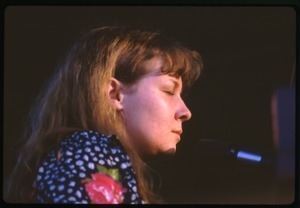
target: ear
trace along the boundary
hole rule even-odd
[[[108,95],[110,102],[114,107],[114,108],[118,110],[122,110],[123,108],[123,103],[122,105],[123,97],[123,86],[121,82],[114,78],[110,78],[110,81],[108,91]]]

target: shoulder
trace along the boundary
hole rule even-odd
[[[110,135],[105,135],[100,133],[100,132],[89,130],[82,130],[84,131],[80,131],[72,132],[74,133],[68,135],[64,138],[62,140],[60,144],[61,147],[66,147],[71,146],[75,148],[94,145],[106,147],[109,145],[110,141],[110,139],[114,139],[114,136]]]
[[[62,151],[66,151],[66,150],[74,152],[75,151],[81,150],[87,152],[99,152],[107,154],[112,152],[125,153],[125,152],[121,144],[116,138],[116,136],[112,135],[105,135],[95,131],[90,130],[88,131],[79,131],[73,132],[73,133],[66,136],[61,142],[59,147]]]
[[[139,196],[137,193],[135,175],[129,158],[119,141],[113,136],[107,136],[95,131],[76,131],[62,139],[59,147],[48,154],[39,168],[36,180],[37,192],[36,198],[39,202],[62,203],[90,203],[91,201],[86,189],[86,181],[89,181],[92,177],[96,177],[99,171],[106,170],[117,170],[122,180],[122,185],[127,189],[124,200],[125,203],[131,203],[140,202]]]
[[[90,130],[88,131],[77,131],[71,134],[61,141],[60,148],[61,153],[67,156],[72,157],[78,161],[82,161],[82,163],[90,162],[94,162],[110,167],[123,165],[119,163],[124,162],[129,162],[129,158],[122,146],[120,142],[118,141],[114,135],[105,135],[95,131]]]

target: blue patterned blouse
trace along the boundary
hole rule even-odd
[[[137,185],[134,171],[128,156],[118,140],[113,136],[106,136],[100,133],[93,131],[77,131],[62,140],[58,149],[52,150],[47,156],[39,168],[34,186],[36,191],[34,197],[38,203],[78,203],[82,204],[97,203],[113,203],[117,204],[121,203],[134,204],[144,203],[137,191]]]

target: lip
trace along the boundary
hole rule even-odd
[[[181,135],[183,131],[181,130],[175,130],[171,132],[176,133],[174,134],[178,135],[178,143],[181,139]]]
[[[178,134],[180,137],[183,131],[181,130],[175,130],[171,132]]]

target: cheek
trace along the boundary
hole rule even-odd
[[[147,123],[149,125],[148,128],[153,128],[162,123],[168,123],[170,120],[172,110],[174,107],[168,98],[169,97],[166,97],[160,92],[156,90],[150,90],[145,94],[141,95],[133,96],[129,98],[127,114],[132,118],[133,118],[139,122]]]
[[[128,132],[132,138],[138,142],[146,143],[150,143],[152,142],[157,143],[158,141],[162,142],[161,138],[165,136],[166,132],[170,129],[171,118],[172,118],[170,107],[167,103],[160,98],[150,96],[143,99],[132,99],[132,104],[127,107],[124,110],[126,126]]]
[[[169,105],[165,102],[161,101],[158,101],[153,103],[149,102],[147,104],[144,109],[142,109],[140,121],[136,124],[140,126],[139,130],[143,131],[145,131],[140,133],[144,135],[142,139],[145,146],[146,145],[154,147],[163,147],[168,144],[168,139],[170,136],[171,128],[173,120],[172,121],[173,118],[172,111]]]
[[[137,103],[133,104],[128,112],[130,115],[128,113],[128,118],[131,119],[127,122],[130,122],[141,130],[148,131],[152,132],[156,134],[162,131],[165,126],[169,125],[170,121],[170,109],[168,105],[161,100],[157,99],[158,100],[152,99],[144,99],[143,101],[135,102]]]
[[[152,97],[154,98],[152,99],[147,100],[141,110],[142,110],[141,114],[143,115],[143,122],[144,122],[148,124],[148,128],[151,128],[151,130],[157,133],[163,131],[165,127],[169,126],[172,121],[173,115],[172,105],[165,100],[161,98],[156,97]]]

